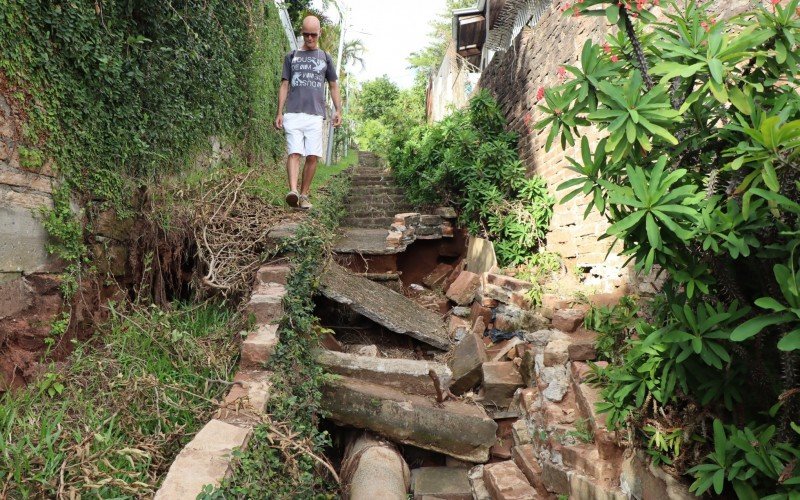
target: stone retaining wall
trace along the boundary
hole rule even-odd
[[[544,176],[551,190],[560,200],[566,192],[556,192],[556,186],[576,175],[568,169],[568,157],[580,158],[579,144],[562,149],[558,143],[547,153],[544,149],[548,130],[540,132],[533,129],[535,123],[545,116],[536,107],[536,94],[540,87],[550,88],[561,83],[557,70],[565,64],[576,65],[586,38],[600,44],[615,29],[607,25],[604,17],[562,17],[560,8],[570,0],[556,0],[541,17],[535,27],[523,29],[509,49],[496,55],[480,77],[479,86],[489,90],[496,98],[509,123],[509,128],[520,134],[519,153],[529,172]],[[578,268],[583,274],[584,284],[605,291],[629,285],[637,292],[640,285],[646,290],[653,287],[651,281],[638,278],[622,265],[624,261],[614,250],[606,257],[611,240],[596,240],[608,227],[608,223],[593,210],[586,220],[583,215],[589,199],[578,197],[565,204],[556,204],[546,249],[560,253],[571,269]],[[735,0],[724,2],[718,0],[712,9],[722,17],[739,12],[751,5],[747,0]],[[598,136],[589,132],[589,140],[599,140]]]

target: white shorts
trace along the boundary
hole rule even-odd
[[[283,116],[283,125],[287,141],[288,154],[299,154],[303,156],[312,156],[322,157],[322,139],[323,117],[304,113],[285,113]]]

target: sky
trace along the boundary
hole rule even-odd
[[[349,11],[348,29],[344,37],[348,40],[360,37],[366,48],[364,56],[365,66],[363,71],[359,64],[349,70],[362,82],[387,74],[392,81],[402,88],[409,88],[413,85],[414,72],[408,68],[407,56],[428,44],[429,22],[445,9],[445,0],[339,0]],[[336,14],[332,13],[331,18],[336,19]]]

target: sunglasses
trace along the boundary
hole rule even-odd
[[[310,33],[305,32],[301,33],[303,37],[307,37],[316,38],[319,36],[319,33]]]

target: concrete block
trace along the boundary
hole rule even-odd
[[[569,494],[570,488],[569,475],[565,470],[558,466],[547,461],[545,461],[539,465],[541,465],[542,473],[541,472],[542,483],[546,490],[552,493],[563,495]]]
[[[267,265],[259,268],[256,275],[256,284],[264,284],[275,283],[285,285],[287,284],[288,277],[291,273],[291,268],[287,265]]]
[[[481,274],[479,273],[490,272],[497,267],[497,260],[492,242],[486,239],[470,236],[468,246],[466,260],[466,269],[471,272]]]
[[[519,372],[513,362],[487,362],[482,364],[483,388],[484,401],[492,403],[500,407],[507,407],[511,401],[517,388],[524,385],[522,378]]]
[[[276,283],[269,283],[256,286],[246,307],[248,313],[254,314],[257,324],[266,324],[275,323],[279,321],[283,315],[283,309],[282,300],[286,293],[286,286]]]
[[[428,499],[433,498],[445,500],[472,500],[472,490],[468,475],[469,469],[463,468],[441,467],[424,467],[412,470],[412,491],[414,500]]]
[[[179,454],[171,466],[165,480],[154,498],[160,500],[182,500],[188,498],[195,498],[201,491],[204,485],[211,484],[217,486],[223,479],[231,474],[232,450],[246,447],[252,431],[248,428],[242,428],[214,419],[207,423],[195,437]]]
[[[262,369],[273,353],[279,341],[278,331],[278,325],[263,324],[258,326],[256,331],[249,334],[242,344],[240,366],[244,369]]]
[[[486,347],[481,337],[472,333],[468,333],[456,346],[449,364],[451,370],[453,382],[450,387],[451,391],[456,394],[462,394],[476,385],[480,382],[482,374],[481,365],[487,361]]]

